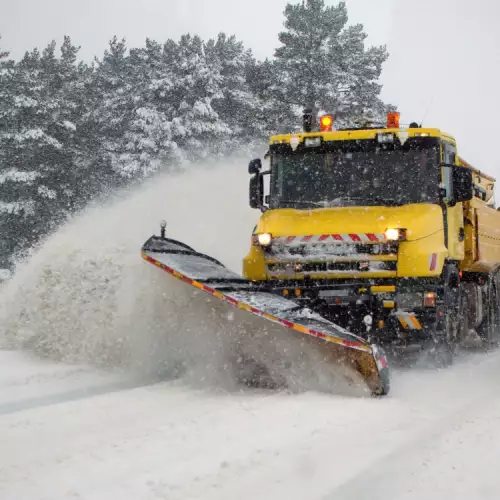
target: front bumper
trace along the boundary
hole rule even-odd
[[[293,300],[299,304],[310,307],[318,312],[335,321],[348,321],[340,324],[349,329],[354,328],[355,333],[363,335],[366,330],[363,324],[364,315],[371,315],[373,319],[373,333],[378,339],[382,338],[390,343],[395,341],[405,345],[412,342],[422,343],[437,331],[442,330],[443,306],[439,293],[434,307],[424,307],[424,293],[431,291],[438,291],[439,287],[434,284],[422,282],[415,282],[410,285],[402,285],[402,293],[399,289],[400,281],[388,279],[375,279],[371,280],[272,280],[267,282],[267,286],[275,293]]]

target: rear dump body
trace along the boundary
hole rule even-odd
[[[243,276],[298,304],[311,307],[320,314],[362,337],[392,348],[397,353],[461,341],[486,324],[488,315],[486,303],[494,315],[500,304],[500,212],[495,209],[494,194],[495,180],[473,168],[458,156],[455,139],[437,129],[378,129],[305,133],[272,137],[269,154],[271,160],[270,177],[271,194],[252,235],[250,251],[243,260]],[[418,202],[386,203],[382,200],[366,204],[360,202],[337,206],[280,206],[272,198],[288,187],[283,183],[280,162],[307,152],[307,140],[317,148],[316,157],[326,157],[341,149],[346,156],[349,151],[372,151],[365,145],[381,140],[391,134],[402,150],[412,141],[427,141],[437,150],[429,185],[435,184],[436,199]],[[385,179],[400,193],[407,187],[412,189],[412,180],[405,171],[404,178]],[[464,169],[472,171],[473,194],[459,193]],[[473,317],[463,317],[462,307],[475,311]],[[304,175],[303,182],[308,183],[311,176]],[[363,183],[369,174],[356,180]],[[449,318],[453,318],[455,326],[449,326]],[[307,159],[301,166],[309,167]]]
[[[221,352],[220,363],[230,366],[239,377],[244,372],[245,383],[262,376],[262,372],[275,381],[286,380],[286,385],[309,387],[313,380],[319,381],[326,371],[335,372],[335,377],[329,379],[327,390],[335,390],[335,379],[341,378],[343,384],[346,380],[351,384],[362,382],[373,395],[383,395],[389,392],[389,370],[387,360],[382,349],[351,333],[305,308],[296,307],[292,302],[268,292],[229,270],[216,260],[197,252],[183,243],[162,237],[152,237],[142,247],[142,257],[166,273],[169,279],[165,287],[165,300],[176,302],[190,310],[183,321],[184,328],[196,329],[201,343],[211,338],[213,342],[206,352]]]
[[[495,185],[495,179],[473,168],[460,158],[460,164],[472,169],[475,188],[474,197],[470,202],[464,205],[465,255],[460,267],[464,272],[477,273],[489,273],[494,272],[498,269],[500,261],[500,212],[495,209],[494,191]]]

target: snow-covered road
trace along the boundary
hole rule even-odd
[[[352,398],[310,393],[295,395],[265,391],[237,391],[195,390],[174,381],[126,389],[119,377],[30,359],[24,353],[2,352],[0,409],[37,395],[41,401],[0,415],[0,498],[25,500],[93,499],[277,499],[428,499],[450,497],[457,499],[498,499],[498,474],[500,446],[500,353],[473,355],[444,372],[409,371],[396,373],[393,394],[383,399]],[[31,393],[21,398],[15,389],[29,385]],[[89,391],[75,399],[74,390],[89,387]],[[41,396],[60,394],[61,398],[48,401]]]

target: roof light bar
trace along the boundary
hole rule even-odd
[[[392,129],[390,128],[399,129],[400,127],[400,113],[398,112],[392,112],[387,114],[387,128]]]
[[[332,115],[323,115],[320,119],[320,128],[321,132],[332,132],[333,130],[334,119]]]

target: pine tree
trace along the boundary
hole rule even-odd
[[[14,61],[9,58],[10,53],[0,50],[0,186],[5,182],[8,165],[7,160],[7,135],[11,126],[14,115],[14,102],[16,93],[15,82],[13,77],[15,65]],[[0,214],[3,212],[0,207]]]
[[[36,212],[36,182],[41,175],[36,168],[36,157],[47,138],[40,127],[41,121],[37,116],[41,100],[41,93],[43,86],[40,82],[40,53],[35,50],[30,53],[26,53],[23,59],[12,68],[10,79],[12,94],[8,95],[8,112],[0,138],[1,163],[0,202],[0,215],[2,219],[2,238],[7,246],[11,255],[22,246],[30,246],[36,239],[32,232],[37,230],[31,223]],[[38,142],[39,148],[33,146]]]
[[[234,150],[235,140],[239,140],[243,144],[250,138],[254,138],[259,132],[259,124],[252,119],[254,110],[258,107],[256,96],[252,93],[247,80],[247,69],[253,60],[251,51],[245,49],[244,45],[233,36],[228,37],[225,33],[220,33],[216,40],[212,39],[207,42],[206,47],[207,60],[210,67],[218,70],[220,74],[220,81],[221,95],[213,100],[213,107],[222,121],[228,125],[232,132],[231,144]]]
[[[361,25],[347,27],[348,15],[345,2],[340,2],[337,6],[326,7],[324,0],[306,0],[296,5],[288,4],[285,9],[285,30],[278,35],[282,46],[275,51],[276,60],[284,76],[285,95],[290,106],[295,106],[297,111],[307,107],[335,112],[347,122],[370,114],[377,115],[385,108],[378,97],[381,89],[377,82],[388,55],[385,47],[373,47],[366,50],[364,44],[366,36]]]
[[[132,77],[133,73],[127,51],[126,40],[120,40],[115,36],[110,42],[108,48],[105,52],[102,60],[96,60],[96,70],[88,88],[87,98],[90,111],[86,114],[85,119],[96,141],[94,145],[101,153],[103,163],[110,164],[114,163],[117,156],[121,154],[123,147],[124,136],[129,127],[134,108],[133,100],[134,92]]]
[[[285,133],[293,129],[296,124],[296,118],[291,107],[287,102],[284,75],[276,61],[266,60],[262,62],[255,60],[250,61],[246,69],[246,78],[251,92],[255,100],[255,104],[249,122],[253,122],[253,127],[252,134],[254,138],[264,138],[267,140],[268,136],[278,133]]]
[[[41,54],[36,50],[26,53],[23,59],[13,67],[12,78],[15,91],[11,102],[9,120],[0,138],[0,148],[3,168],[0,177],[4,182],[0,184],[0,205],[6,213],[4,219],[4,228],[16,245],[12,250],[27,248],[60,223],[77,208],[82,206],[84,198],[82,194],[83,177],[81,169],[86,157],[79,146],[78,129],[82,106],[79,95],[80,71],[76,65],[77,49],[67,37],[61,49],[61,59],[56,56],[56,45],[53,41]]]
[[[169,41],[165,46],[165,52],[167,59],[167,64],[172,68],[173,80],[174,85],[171,91],[171,115],[173,134],[173,139],[182,150],[186,159],[191,160],[219,150],[218,143],[221,139],[226,139],[232,132],[227,124],[223,122],[214,108],[214,102],[224,97],[222,90],[222,76],[218,67],[212,67],[207,59],[204,45],[199,36],[183,35],[177,45]]]
[[[77,173],[79,156],[77,132],[78,109],[74,100],[78,95],[76,85],[78,78],[78,73],[75,65],[78,48],[73,46],[69,38],[65,37],[61,52],[61,58],[56,57],[56,46],[55,41],[45,49],[40,61],[40,81],[43,85],[42,101],[45,106],[39,108],[38,112],[41,119],[40,127],[51,141],[46,145],[35,166],[37,171],[40,175],[37,192],[39,203],[48,216],[52,218],[49,214],[58,213],[61,220],[76,208],[79,194],[75,192],[79,185],[79,177]],[[32,146],[37,148],[36,144]]]
[[[13,76],[15,62],[8,57],[10,56],[9,52],[3,51],[0,47],[0,139],[7,129],[9,124],[9,118],[11,115],[12,108],[15,91]],[[0,165],[2,165],[2,157],[0,157]],[[0,156],[2,153],[2,150],[0,150]]]
[[[13,251],[14,241],[11,233],[9,224],[14,205],[7,196],[7,191],[6,187],[11,180],[19,180],[18,173],[10,167],[9,161],[8,138],[12,122],[14,118],[14,104],[16,93],[15,81],[13,77],[15,64],[9,57],[9,53],[0,49],[0,236],[0,269],[9,267],[9,259]]]
[[[70,153],[71,168],[65,169],[67,186],[65,190],[65,202],[68,208],[72,211],[79,209],[90,199],[99,192],[102,185],[103,169],[101,169],[101,158],[95,135],[87,115],[89,106],[88,89],[93,77],[93,68],[82,62],[77,63],[77,56],[80,48],[74,45],[69,37],[65,37],[60,50],[61,54],[58,63],[58,100],[60,104],[57,126],[55,133],[59,140],[65,144],[66,153]]]
[[[173,139],[174,132],[171,121],[171,103],[174,78],[171,67],[167,64],[162,45],[147,38],[145,48],[130,50],[131,81],[133,85],[133,94],[131,101],[132,110],[129,123],[123,137],[123,145],[120,153],[116,155],[113,164],[115,170],[125,177],[130,179],[146,177],[178,157],[179,148]]]

